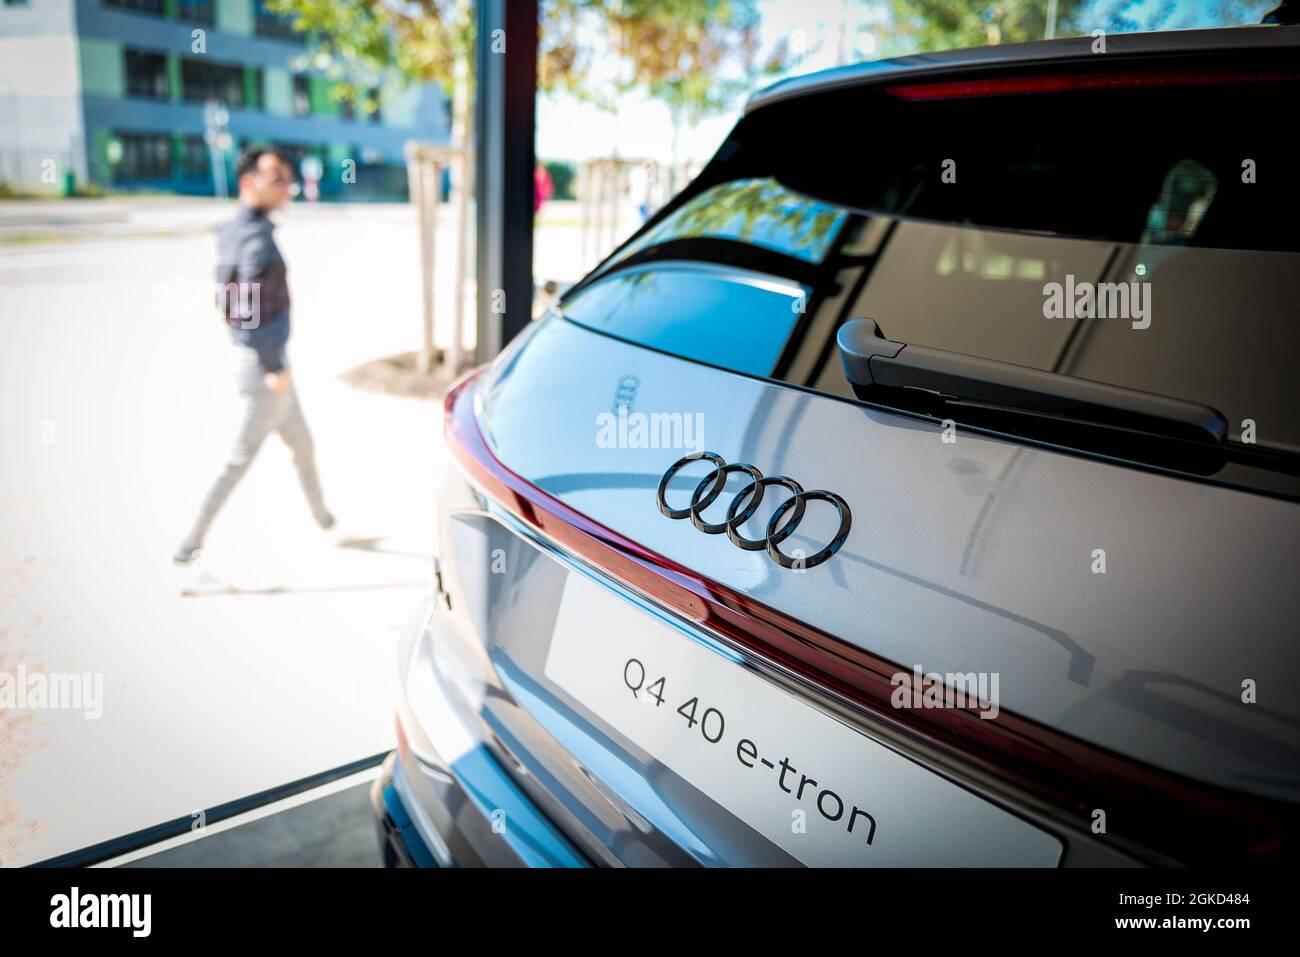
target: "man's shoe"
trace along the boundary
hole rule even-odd
[[[202,552],[198,549],[179,549],[175,557],[179,574],[179,589],[182,596],[190,596],[227,593],[233,591],[232,587],[208,570],[202,558]]]
[[[201,550],[199,547],[183,544],[174,552],[173,561],[177,566],[190,566],[201,556]]]
[[[338,547],[346,547],[355,540],[356,536],[344,526],[339,524],[332,513],[327,513],[324,518],[317,520],[319,526],[329,540]]]
[[[357,540],[356,533],[346,526],[336,522],[331,514],[329,525],[321,525],[327,539],[340,549],[345,549]]]
[[[180,583],[180,592],[182,596],[194,596],[232,593],[234,590],[230,584],[214,575],[199,563],[187,568],[185,574],[186,579]]]

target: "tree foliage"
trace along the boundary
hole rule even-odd
[[[751,87],[755,74],[786,68],[790,59],[782,46],[759,64],[757,0],[540,0],[539,85],[544,92],[562,91],[612,105],[589,80],[593,64],[614,62],[616,78],[610,86],[619,93],[639,88],[664,101],[674,111],[696,116],[726,108],[738,92]],[[475,30],[473,3],[457,0],[268,0],[268,6],[312,38],[306,65],[329,72],[338,82],[335,94],[374,109],[370,91],[387,80],[437,84],[450,91],[458,55],[472,61]]]
[[[895,32],[884,46],[887,53],[941,50],[982,45],[1040,40],[1046,36],[1049,0],[995,0],[986,4],[971,3],[966,0],[890,0]],[[1176,0],[1057,0],[1055,36],[1086,35],[1099,28],[1109,34],[1259,22],[1260,18],[1277,0],[1208,0],[1200,4],[1190,4]]]
[[[999,0],[986,4],[976,4],[963,0],[893,0],[892,5],[897,36],[893,39],[896,46],[924,52],[985,45],[1040,40],[1046,36],[1048,0]],[[1057,37],[1083,32],[1080,16],[1093,6],[1093,0],[1058,0],[1055,33]]]
[[[789,56],[784,47],[774,50],[764,63],[759,64],[759,13],[753,0],[624,0],[608,7],[608,18],[616,55],[629,67],[626,79],[619,84],[621,92],[642,87],[667,105],[675,118],[695,118],[726,109],[738,95],[751,88],[758,73],[774,73],[788,66]]]

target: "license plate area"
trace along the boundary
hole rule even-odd
[[[546,677],[602,722],[804,865],[821,866],[1057,866],[1061,852],[1060,840],[841,722],[759,675],[742,663],[685,634],[581,574],[567,575],[544,668]]]

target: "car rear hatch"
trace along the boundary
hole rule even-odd
[[[1294,388],[1297,199],[1273,118],[1297,91],[1289,62],[1254,50],[1249,63],[1223,55],[1041,64],[1009,71],[831,86],[750,110],[701,178],[487,368],[458,385],[445,401],[450,460],[440,472],[442,602],[429,627],[439,685],[466,728],[590,860],[626,864],[1061,864],[1218,859],[1280,852],[1295,838],[1300,767],[1295,569],[1300,556]],[[1155,418],[1113,420],[1086,403],[1049,412],[938,388],[864,385],[847,377],[835,333],[867,315],[892,342],[1022,370],[1116,389],[1123,410],[1136,394],[1215,411],[1223,434],[1189,434]],[[757,478],[778,476],[751,510]]]

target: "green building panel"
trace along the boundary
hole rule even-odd
[[[125,68],[122,44],[115,41],[83,37],[79,37],[78,45],[82,90],[88,94],[122,98],[125,93]]]
[[[311,116],[337,116],[340,111],[339,103],[330,94],[333,87],[333,81],[325,77],[314,76],[309,78],[309,93],[311,108]]]
[[[293,115],[293,85],[292,74],[286,69],[269,67],[264,70],[264,109],[268,114],[286,117]]]
[[[389,82],[381,94],[381,124],[386,127],[409,128],[415,125],[421,97],[420,88],[414,84],[403,86],[400,82]]]
[[[263,95],[258,68],[246,65],[243,70],[243,82],[244,108],[260,110],[263,108]]]
[[[215,17],[217,29],[243,35],[253,35],[255,28],[255,17],[254,0],[215,0]]]
[[[174,54],[168,54],[166,60],[169,100],[174,103],[180,102],[182,97],[182,74],[180,57]]]
[[[341,172],[343,160],[354,159],[352,145],[345,143],[330,143],[327,147],[326,160],[327,170],[336,175]]]
[[[90,148],[88,158],[88,167],[89,179],[93,182],[104,184],[112,183],[112,169],[108,157],[108,144],[112,138],[110,130],[103,128],[97,128],[92,131],[90,139]]]

